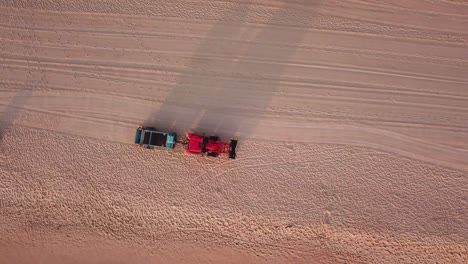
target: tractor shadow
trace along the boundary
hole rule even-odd
[[[0,143],[3,142],[4,136],[13,129],[16,121],[21,113],[25,111],[24,108],[28,103],[33,93],[34,87],[37,85],[41,85],[46,83],[46,74],[40,65],[33,65],[29,63],[29,60],[26,60],[27,64],[27,72],[21,84],[9,79],[10,75],[12,78],[15,73],[7,71],[8,67],[6,67],[2,75],[6,77],[6,82],[0,81],[0,94],[15,91],[8,101],[0,105]],[[39,40],[34,29],[30,29],[35,26],[35,25],[30,16],[25,16],[23,20],[24,25],[26,28],[30,27],[22,40],[26,44],[39,46]],[[28,49],[23,55],[30,57],[34,57],[33,49]]]
[[[192,56],[192,60],[183,73],[177,80],[176,84],[159,110],[151,114],[144,124],[166,130],[175,132],[182,136],[188,130],[209,135],[218,135],[223,138],[234,137],[241,139],[250,136],[260,119],[265,114],[274,94],[280,87],[279,80],[287,65],[286,63],[295,52],[295,48],[302,40],[306,29],[297,27],[292,30],[274,30],[279,27],[271,25],[299,25],[310,18],[308,12],[300,11],[305,7],[316,6],[317,2],[304,1],[304,4],[276,8],[267,14],[266,25],[256,26],[249,24],[249,16],[257,15],[248,5],[238,3],[226,11],[206,36],[199,47]],[[265,63],[266,60],[275,61],[280,63]],[[289,44],[287,48],[280,44],[285,42]]]
[[[2,106],[3,109],[0,113],[0,143],[2,142],[6,134],[10,132],[13,128],[15,121],[20,113],[22,112],[22,107],[26,105],[32,92],[27,90],[26,91],[22,91],[15,94],[9,101],[6,105]]]

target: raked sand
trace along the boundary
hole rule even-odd
[[[283,0],[222,1],[198,0],[91,0],[66,0],[20,1],[0,1],[0,263],[413,263],[468,263],[468,2],[416,0],[385,1]],[[140,123],[181,134],[187,130],[239,139],[238,160],[218,159],[185,155],[181,150],[143,150],[132,146],[135,129]]]

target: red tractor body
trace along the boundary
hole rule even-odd
[[[226,143],[219,140],[218,136],[213,136],[207,137],[203,136],[193,133],[187,133],[186,135],[188,142],[186,146],[185,152],[191,154],[198,154],[216,157],[222,155],[226,155],[230,157],[228,158],[235,159],[236,157],[236,152],[237,140],[231,140],[230,143]]]

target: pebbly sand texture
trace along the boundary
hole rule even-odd
[[[216,0],[41,0],[0,0],[0,263],[400,263],[468,263],[468,1],[397,0],[393,1],[283,0],[220,1]],[[135,129],[140,123],[179,133],[189,130],[217,134],[226,139],[237,137],[240,141],[237,160],[215,159],[186,155],[180,150],[143,150],[132,146]]]

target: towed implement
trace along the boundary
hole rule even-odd
[[[174,133],[161,132],[156,130],[155,128],[149,127],[145,127],[141,126],[136,129],[135,142],[136,145],[145,148],[152,149],[156,147],[167,148],[173,149],[175,147],[176,139],[176,134]]]

